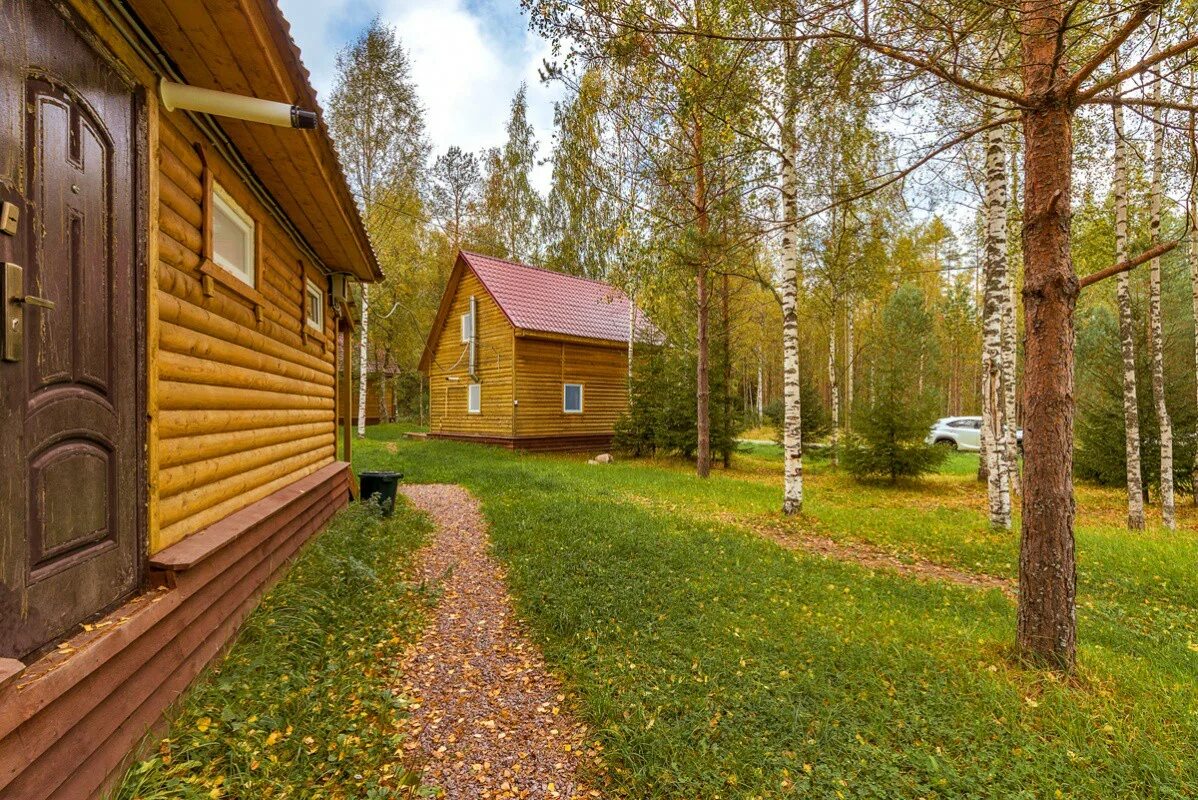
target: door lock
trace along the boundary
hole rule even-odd
[[[18,361],[22,359],[23,349],[24,306],[33,306],[48,310],[55,309],[55,303],[45,298],[24,294],[23,267],[13,263],[3,263],[1,295],[3,299],[3,329],[0,335],[3,340],[2,360],[7,361]]]

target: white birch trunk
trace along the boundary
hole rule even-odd
[[[1126,271],[1117,276],[1117,299],[1123,375],[1123,407],[1125,431],[1126,482],[1128,507],[1127,525],[1130,530],[1142,530],[1145,524],[1141,461],[1135,350],[1135,333],[1129,275]],[[1115,260],[1118,264],[1127,258],[1128,212],[1127,145],[1124,135],[1122,107],[1117,104],[1114,108],[1115,151],[1114,174],[1115,234]]]
[[[1021,493],[1020,456],[1017,433],[1019,426],[1017,400],[1017,348],[1018,344],[1017,323],[1017,292],[1016,281],[1008,263],[1007,277],[1008,291],[1004,301],[1003,333],[1004,383],[1008,445],[1008,460],[1010,488],[1013,493]],[[1008,160],[1011,167],[1005,181],[1011,188],[1007,195],[1009,221],[1009,203],[1019,203],[1019,169],[1018,159],[1013,158]],[[1009,128],[1012,139],[1017,140],[1020,135],[1014,125]],[[1015,145],[1008,143],[1008,151],[1015,150]]]
[[[1152,377],[1154,402],[1158,420],[1160,440],[1160,491],[1162,511],[1162,523],[1169,529],[1176,528],[1173,477],[1173,452],[1172,428],[1165,400],[1163,357],[1163,339],[1161,301],[1161,265],[1159,257],[1152,259],[1150,266],[1150,338],[1152,354]],[[1160,244],[1160,233],[1163,187],[1164,131],[1161,108],[1157,107],[1152,110],[1154,139],[1153,150],[1153,163],[1150,193],[1150,221],[1151,245]],[[1150,74],[1154,81],[1152,94],[1153,100],[1160,101],[1160,71],[1153,70]]]
[[[757,350],[757,371],[756,402],[756,412],[758,425],[763,424],[764,418],[764,376],[763,357],[760,346]]]
[[[629,295],[629,313],[628,334],[627,357],[627,385],[629,393],[629,397],[631,398],[633,376],[634,352],[634,347],[636,319],[635,292]]]
[[[802,510],[803,494],[801,403],[799,349],[799,332],[797,308],[799,282],[798,181],[795,163],[797,152],[794,111],[792,106],[784,117],[782,167],[782,191],[784,222],[782,244],[783,282],[782,290],[784,423],[783,428],[784,470],[784,493],[782,510],[784,514],[796,514]],[[787,66],[790,70],[795,44],[786,43]],[[759,366],[759,414],[761,409],[760,372]]]
[[[362,299],[361,308],[359,358],[360,364],[357,433],[359,438],[365,438],[367,403],[368,354],[368,288],[367,284],[361,284]]]
[[[837,349],[835,315],[835,308],[833,307],[831,320],[829,326],[828,374],[830,393],[831,434],[832,458],[833,464],[838,464],[839,423],[840,417],[839,389],[836,365],[836,353]]]
[[[855,352],[854,337],[853,302],[851,295],[846,299],[846,330],[845,357],[846,363],[844,409],[844,421],[846,433],[851,431],[854,399],[854,356]]]
[[[984,285],[983,329],[984,345],[983,370],[983,432],[988,446],[985,451],[987,474],[989,521],[993,529],[1009,530],[1011,526],[1010,471],[1006,462],[1008,450],[1003,366],[1002,329],[1004,297],[1010,297],[1007,281],[1006,179],[1001,130],[991,129],[986,136],[986,167]]]

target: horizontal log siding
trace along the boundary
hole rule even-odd
[[[207,156],[215,178],[254,218],[260,229],[256,293],[262,304],[260,317],[252,298],[216,283],[213,296],[205,296],[201,274],[203,209],[201,160],[191,143],[203,139],[185,118],[160,109],[158,172],[157,352],[152,364],[157,387],[157,471],[149,477],[156,517],[151,520],[150,553],[157,552],[332,462],[334,455],[334,352],[320,338],[304,334],[304,264],[301,254],[275,221],[210,149]],[[332,314],[326,308],[325,341],[333,342]]]
[[[430,401],[430,429],[434,431],[509,436],[512,432],[512,400],[513,330],[505,315],[472,272],[466,269],[458,283],[455,297],[436,345],[429,371]],[[469,414],[467,408],[467,388],[470,382],[467,344],[460,342],[460,317],[469,310],[469,297],[476,296],[478,307],[478,375],[481,386],[481,413]]]
[[[156,579],[167,586],[117,609],[91,631],[78,634],[69,647],[52,652],[0,690],[0,800],[74,800],[98,796],[104,786],[118,778],[132,748],[208,662],[230,640],[263,591],[280,577],[299,548],[348,502],[349,466],[338,463],[296,482],[223,522],[229,541],[223,548],[186,570],[170,573],[155,570]]]
[[[516,337],[517,410],[515,436],[519,439],[529,437],[595,434],[612,434],[617,417],[627,408],[627,351],[624,345],[604,346],[522,337]],[[583,414],[570,414],[563,412],[563,386],[566,382],[583,384]]]

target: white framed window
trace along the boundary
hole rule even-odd
[[[324,326],[324,292],[316,283],[309,279],[306,283],[305,301],[306,319],[307,325],[317,331],[323,332]]]
[[[243,280],[251,286],[255,286],[255,222],[219,184],[212,183],[212,245],[214,262]]]
[[[472,383],[468,385],[468,413],[481,413],[481,384],[477,383]]]
[[[461,315],[460,320],[460,340],[463,344],[469,342],[471,338],[471,321],[469,312]]]
[[[567,383],[563,388],[563,409],[564,413],[576,413],[581,414],[583,411],[583,385]]]

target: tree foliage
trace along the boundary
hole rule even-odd
[[[861,405],[855,426],[856,434],[845,448],[844,461],[846,468],[857,478],[884,477],[893,483],[900,478],[915,478],[935,470],[944,459],[946,451],[924,441],[930,426],[937,416],[938,395],[930,384],[922,384],[912,372],[915,365],[935,363],[938,354],[930,344],[933,340],[934,320],[921,290],[911,285],[904,285],[894,293],[884,309],[879,333],[885,346],[878,362],[871,396]]]

